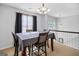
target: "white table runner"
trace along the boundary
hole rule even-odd
[[[32,38],[39,37],[39,32],[28,32],[24,33],[17,33],[16,35],[22,40],[24,40]]]

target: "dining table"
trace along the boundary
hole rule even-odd
[[[21,50],[22,52],[22,56],[26,56],[27,55],[26,48],[27,46],[31,46],[37,42],[38,41],[39,33],[45,32],[46,31],[38,32],[40,31],[36,31],[34,32],[28,32],[20,33],[16,33],[16,34],[18,37],[19,45],[18,50]],[[50,37],[51,41],[51,48],[52,52],[54,50],[53,47],[54,49],[53,44],[53,39],[55,39],[55,34],[53,33],[48,33],[48,40]]]

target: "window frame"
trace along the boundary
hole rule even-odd
[[[31,15],[23,14],[22,13],[22,17],[24,15],[27,17],[26,21],[27,19],[26,27],[26,31],[23,31],[23,22],[22,23],[22,32],[26,32],[33,31],[33,16]],[[28,29],[29,25],[28,24],[28,19],[29,21],[28,17],[31,16],[32,16],[32,29]],[[23,17],[22,20],[23,21]]]

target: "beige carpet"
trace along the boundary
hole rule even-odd
[[[54,41],[54,51],[52,53],[51,48],[52,47],[47,48],[47,52],[48,56],[79,56],[79,50],[66,46],[56,41]],[[14,48],[10,48],[2,50],[4,53],[8,54],[8,56],[13,56],[14,52]],[[21,55],[21,52],[19,52],[19,55]]]

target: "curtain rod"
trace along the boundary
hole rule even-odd
[[[23,15],[32,16],[36,16],[34,15],[27,14],[20,12],[15,12],[17,13],[21,13]]]

